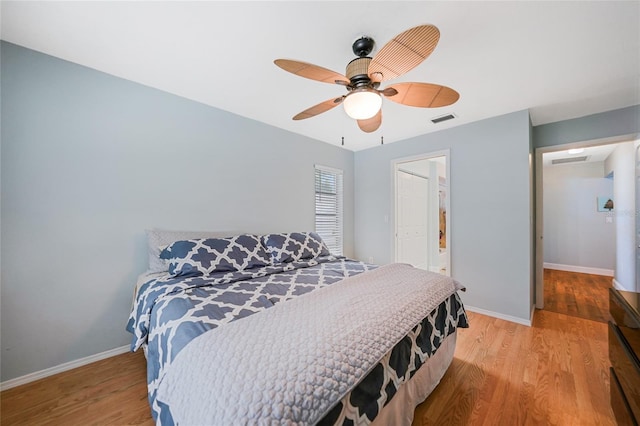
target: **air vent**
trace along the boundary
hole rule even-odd
[[[457,117],[453,114],[449,114],[434,118],[431,119],[432,123],[436,124],[445,121],[450,120],[455,118]]]
[[[579,157],[569,157],[565,158],[555,159],[552,160],[552,164],[561,164],[579,162],[583,162],[587,160],[589,156],[581,156]]]

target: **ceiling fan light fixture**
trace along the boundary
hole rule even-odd
[[[371,118],[377,114],[381,107],[382,103],[382,98],[378,92],[372,89],[366,88],[362,88],[358,89],[355,89],[346,96],[342,103],[346,114],[350,117],[357,120],[362,120]]]

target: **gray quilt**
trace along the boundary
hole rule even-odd
[[[180,352],[159,385],[157,398],[160,403],[169,407],[173,422],[177,424],[312,424],[318,421],[374,367],[381,358],[417,324],[442,302],[461,287],[448,277],[420,270],[404,264],[392,264],[344,280],[331,286],[313,292],[197,337]]]

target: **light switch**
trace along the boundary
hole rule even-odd
[[[611,216],[607,216],[606,219],[606,223],[613,223],[613,219],[612,221],[613,218]]]

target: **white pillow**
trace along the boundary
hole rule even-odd
[[[223,238],[243,234],[243,232],[230,231],[226,232],[198,231],[173,231],[153,228],[146,230],[148,244],[149,272],[164,272],[169,270],[169,262],[159,257],[161,251],[167,246],[176,241],[183,240],[206,238]]]

